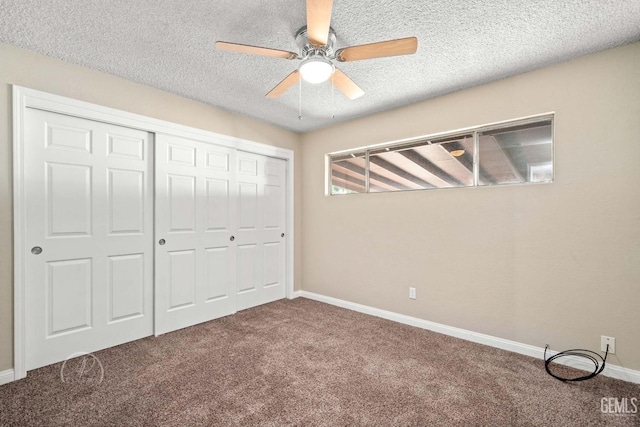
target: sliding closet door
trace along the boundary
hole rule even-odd
[[[156,257],[156,334],[160,334],[234,313],[236,309],[235,287],[236,271],[236,256],[233,232],[237,228],[235,150],[184,138],[159,134],[156,137],[156,231],[155,239]]]
[[[240,310],[284,298],[285,292],[285,193],[286,161],[278,159],[238,151],[238,229],[236,234],[238,279],[237,284],[237,309]]]
[[[24,119],[24,151],[25,255],[25,272],[26,369],[30,370],[64,360],[75,353],[96,351],[153,334],[152,296],[153,290],[153,213],[150,168],[152,157],[150,135],[146,132],[33,109],[26,109]]]

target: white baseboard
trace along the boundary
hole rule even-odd
[[[302,291],[298,290],[300,291],[294,291],[290,297],[287,299],[293,299],[298,298],[302,296]]]
[[[540,359],[544,358],[544,348],[534,346],[463,329],[449,326],[364,305],[305,291],[297,291],[295,295],[321,302],[404,324],[428,330],[466,340]],[[640,371],[638,371],[607,363],[601,375],[633,383],[640,384]],[[577,357],[563,357],[555,360],[556,363],[592,372],[595,366],[585,359]],[[547,350],[547,356],[549,357],[557,353],[557,351]]]
[[[9,370],[0,371],[0,385],[6,384],[14,381],[15,379],[14,370],[12,369],[7,369]]]

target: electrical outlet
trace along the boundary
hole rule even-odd
[[[409,298],[412,299],[416,299],[416,288],[412,287],[410,287],[409,290]]]
[[[615,354],[615,337],[601,336],[601,351],[604,352],[607,350],[607,343],[609,346],[608,354]]]

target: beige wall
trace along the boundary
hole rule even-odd
[[[548,343],[554,349],[586,348],[600,350],[600,334],[616,337],[617,353],[607,361],[639,371],[640,361],[640,42],[604,52],[312,133],[303,136],[303,286],[305,290],[540,347]],[[324,155],[329,152],[528,116],[555,111],[555,180],[554,184],[439,190],[328,197],[324,196]],[[417,287],[417,300],[408,300],[408,287]]]
[[[0,142],[0,371],[13,367],[13,341],[12,214],[12,105],[11,84],[27,87],[197,128],[294,150],[295,182],[295,206],[301,206],[301,183],[300,178],[301,152],[299,148],[299,135],[259,121],[251,119],[142,85],[6,45],[0,44]],[[300,261],[301,212],[296,208],[295,217],[296,252],[295,257],[295,285],[300,288]]]

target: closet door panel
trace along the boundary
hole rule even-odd
[[[236,311],[235,294],[235,245],[232,239],[233,231],[236,227],[235,190],[235,170],[230,167],[235,161],[235,150],[198,141],[159,133],[156,137],[156,243],[155,247],[156,265],[156,334],[160,334],[231,314]]]
[[[24,118],[25,234],[25,318],[26,370],[62,361],[76,353],[96,351],[153,334],[153,219],[152,184],[150,177],[152,153],[151,135],[146,132],[40,110],[26,109]]]
[[[246,152],[238,152],[238,211],[239,225],[237,233],[238,253],[237,308],[240,310],[274,301],[285,297],[285,285],[284,281],[285,267],[284,233],[285,227],[286,161]]]

